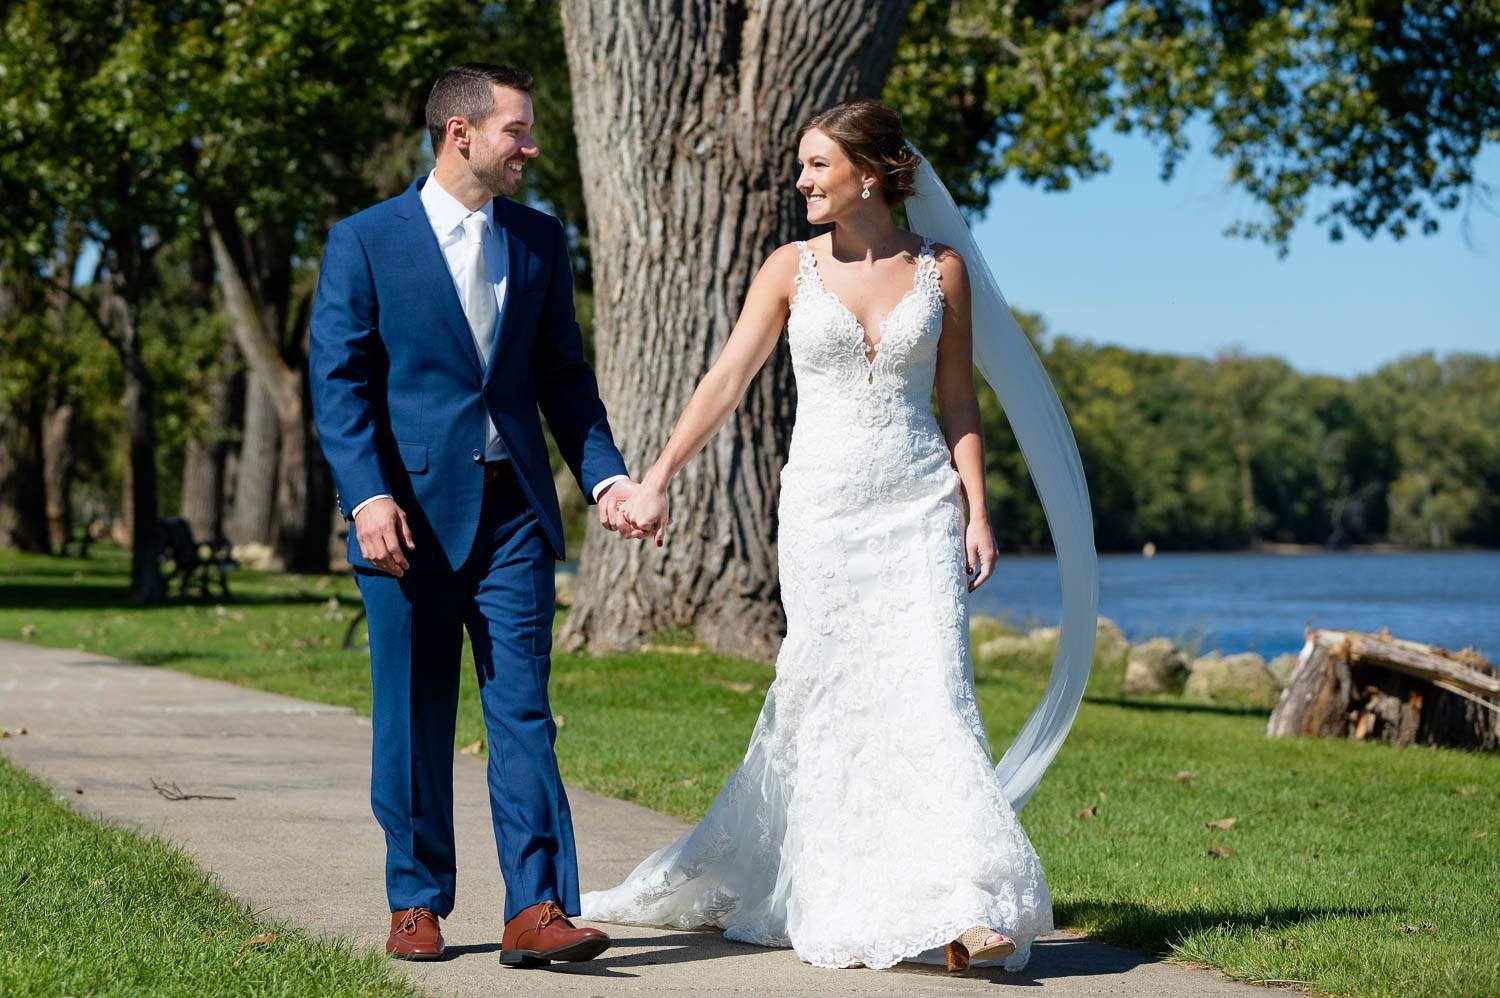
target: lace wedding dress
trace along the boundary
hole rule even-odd
[[[646,859],[621,886],[582,896],[582,916],[591,920],[687,928],[717,926],[730,939],[769,946],[790,946],[811,965],[884,968],[912,958],[941,961],[940,948],[972,926],[992,926],[1018,943],[1006,967],[1024,967],[1033,938],[1052,929],[1050,897],[1042,869],[997,777],[974,694],[966,609],[967,592],[959,477],[930,404],[944,301],[931,241],[923,241],[913,287],[880,324],[873,357],[866,356],[865,331],[847,308],[824,287],[805,242],[787,328],[798,389],[796,420],[780,494],[779,562],[788,630],[745,758],[700,823],[683,838]]]

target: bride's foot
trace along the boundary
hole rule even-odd
[[[1008,937],[988,927],[976,926],[966,931],[956,940],[946,945],[945,950],[946,965],[949,972],[960,972],[968,970],[972,962],[999,959],[1010,955],[1016,951],[1016,944]]]

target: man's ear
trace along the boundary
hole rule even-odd
[[[448,143],[461,152],[466,152],[470,142],[470,127],[467,119],[460,116],[455,116],[448,119],[446,126],[446,134]]]

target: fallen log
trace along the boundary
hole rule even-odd
[[[1310,631],[1290,680],[1268,722],[1267,737],[1321,736],[1383,741],[1398,745],[1444,745],[1492,750],[1500,748],[1500,671],[1471,649],[1455,653],[1439,647],[1396,638],[1389,634],[1320,629]]]

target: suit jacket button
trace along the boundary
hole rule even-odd
[[[476,463],[482,463],[483,456],[481,451],[476,449],[471,452],[471,458]]]

